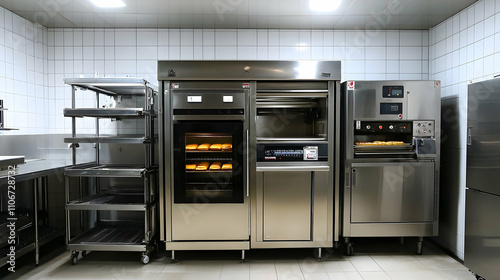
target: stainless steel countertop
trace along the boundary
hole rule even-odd
[[[56,174],[58,170],[62,171],[63,167],[64,168],[71,165],[71,162],[64,160],[47,160],[42,159],[38,160],[26,160],[26,163],[18,165],[15,170],[15,174],[10,176],[14,176],[16,181],[23,181],[33,179],[40,177],[47,176],[52,174]],[[6,184],[7,182],[9,169],[4,170],[0,170],[0,184]],[[62,172],[60,173],[62,177]]]

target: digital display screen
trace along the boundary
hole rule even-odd
[[[402,86],[383,86],[383,98],[404,98],[404,87]]]
[[[402,103],[381,103],[380,106],[380,114],[383,115],[397,115],[402,114]]]

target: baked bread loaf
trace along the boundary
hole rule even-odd
[[[223,143],[221,149],[224,151],[231,151],[232,149],[232,144],[228,143],[225,143],[224,145]]]
[[[212,144],[209,149],[215,151],[220,151],[222,147],[222,144]]]
[[[209,168],[211,170],[220,170],[222,165],[222,163],[217,161],[213,163],[212,163]]]
[[[195,170],[197,165],[195,164],[186,164],[186,170]]]
[[[196,150],[198,148],[198,144],[190,144],[186,145],[186,150]]]
[[[197,148],[197,150],[200,150],[205,151],[209,150],[210,146],[210,144],[206,143],[202,143],[204,144],[200,144]]]
[[[197,165],[195,170],[198,171],[205,171],[209,168],[210,164],[209,162],[202,162]]]
[[[231,163],[227,163],[222,165],[222,170],[232,170],[232,165]]]

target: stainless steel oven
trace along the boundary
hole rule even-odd
[[[243,250],[255,248],[331,247],[339,236],[339,211],[335,207],[339,205],[338,175],[340,146],[335,140],[339,132],[340,62],[334,61],[160,61],[158,65],[161,92],[160,101],[160,198],[160,234],[168,250]]]
[[[164,231],[167,250],[171,250],[173,259],[175,250],[193,250],[216,249],[249,250],[249,188],[247,175],[248,163],[247,149],[248,141],[248,107],[249,89],[241,83],[198,81],[178,81],[174,82],[164,82],[166,104],[171,103],[169,116],[163,116],[163,136],[164,150],[163,177],[165,186],[163,216],[166,220]]]
[[[349,81],[342,84],[343,124],[342,158],[344,171],[342,186],[343,196],[343,234],[346,244],[347,254],[353,254],[353,246],[349,239],[353,237],[378,237],[389,236],[402,237],[409,236],[418,237],[417,253],[421,253],[423,236],[435,236],[438,232],[438,196],[440,141],[440,85],[438,81]]]

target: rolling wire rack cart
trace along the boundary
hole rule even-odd
[[[66,228],[66,245],[71,254],[71,262],[76,265],[80,251],[83,258],[88,251],[125,251],[142,252],[141,262],[145,264],[149,263],[149,256],[155,247],[157,191],[157,175],[158,169],[154,159],[155,135],[154,128],[157,115],[155,103],[158,93],[156,88],[145,80],[136,78],[74,78],[64,80],[72,89],[72,107],[64,109],[64,116],[72,119],[72,137],[64,139],[72,149],[73,165],[65,170]],[[95,146],[96,156],[94,163],[77,164],[77,148],[82,144]],[[95,118],[95,135],[85,136],[76,133],[77,118]],[[87,108],[76,107],[76,103],[85,103],[75,96],[77,92],[84,95],[95,94],[95,107]],[[105,135],[100,133],[100,121],[114,122],[117,127],[112,135]],[[110,98],[111,104],[99,105],[103,98]],[[74,224],[80,214],[80,225]],[[142,99],[144,103],[143,108],[131,108],[132,106],[141,107]],[[136,134],[123,133],[135,130]],[[77,233],[72,235],[72,230]]]

